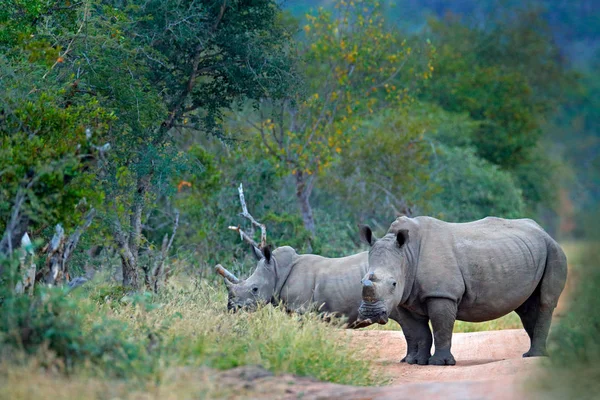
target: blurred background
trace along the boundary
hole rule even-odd
[[[242,217],[237,188],[243,182],[249,211],[267,226],[269,243],[330,256],[347,255],[360,249],[356,224],[369,223],[380,235],[398,215],[429,215],[457,223],[489,216],[533,218],[561,242],[587,239],[598,221],[599,178],[598,67],[600,61],[597,4],[592,1],[426,1],[387,2],[289,1],[256,9],[256,19],[228,21],[221,36],[202,20],[202,12],[209,10],[218,18],[220,2],[208,2],[204,11],[179,0],[168,10],[151,2],[140,8],[118,1],[64,6],[32,1],[3,12],[2,100],[1,225],[4,252],[26,232],[41,243],[48,243],[58,222],[71,233],[92,207],[98,214],[74,251],[69,265],[75,276],[108,264],[117,276],[123,260],[117,254],[132,246],[130,263],[151,264],[178,216],[178,230],[168,250],[173,265],[206,277],[217,261],[244,273],[250,264],[247,248],[228,225],[254,231]],[[185,92],[187,73],[194,68],[194,47],[203,33],[207,39],[194,89]],[[126,244],[129,231],[137,242]]]

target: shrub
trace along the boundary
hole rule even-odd
[[[597,398],[600,391],[600,343],[598,339],[600,335],[600,298],[597,293],[600,285],[600,249],[596,243],[583,247],[580,259],[582,264],[579,268],[579,278],[575,291],[576,295],[570,296],[570,309],[559,322],[551,334],[549,350],[552,356],[546,364],[547,369],[546,373],[536,386],[544,392],[545,396],[560,399],[564,398],[593,399]]]

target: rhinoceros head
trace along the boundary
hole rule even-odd
[[[359,310],[359,321],[384,324],[386,323],[391,312],[401,301],[404,289],[404,274],[406,258],[403,250],[408,241],[408,231],[404,229],[390,229],[386,235],[380,239],[375,238],[370,227],[363,225],[360,230],[362,240],[371,246],[368,259],[369,266],[367,273],[362,280],[362,300]]]
[[[276,270],[276,261],[272,254],[270,247],[265,247],[262,250],[253,246],[253,252],[257,259],[257,266],[253,274],[245,280],[229,279],[227,276],[220,272],[224,277],[228,292],[228,310],[235,311],[242,309],[255,310],[259,304],[266,304],[271,301],[274,291],[276,280],[275,272]]]

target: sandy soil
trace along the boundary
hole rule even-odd
[[[365,354],[372,355],[376,370],[390,379],[390,385],[379,387],[356,387],[316,381],[309,378],[301,378],[289,375],[275,376],[260,367],[246,366],[225,372],[219,377],[235,394],[227,397],[239,399],[321,399],[376,400],[399,399],[422,400],[504,400],[541,398],[527,389],[527,383],[535,381],[542,358],[521,358],[529,348],[529,339],[524,329],[514,329],[468,333],[454,333],[452,351],[457,362],[456,366],[417,366],[399,362],[406,353],[406,343],[402,333],[398,331],[350,330],[345,331],[353,345],[366,350]],[[569,298],[573,293],[574,282],[577,274],[570,273],[567,284],[553,318],[553,326],[567,311]]]
[[[524,330],[504,330],[498,331],[453,334],[453,353],[457,361],[457,366],[425,366],[409,365],[398,362],[405,354],[405,341],[401,332],[389,331],[347,331],[352,341],[374,354],[376,368],[391,379],[390,385],[381,387],[357,387],[333,384],[288,375],[274,376],[258,367],[244,367],[228,371],[218,379],[231,384],[239,388],[233,398],[306,399],[434,399],[491,399],[495,400],[532,398],[531,393],[527,392],[525,383],[533,376],[541,359],[533,358],[523,359],[522,354],[529,349],[529,340]]]

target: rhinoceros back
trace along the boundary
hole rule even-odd
[[[553,242],[549,235],[535,222],[528,219],[511,220],[489,217],[484,219],[467,223],[448,223],[431,218],[426,218],[419,222],[420,251],[417,268],[417,284],[421,291],[419,295],[421,301],[428,297],[448,297],[458,302],[458,319],[476,322],[497,318],[514,310],[526,301],[538,287],[545,271],[549,242]]]
[[[361,300],[361,279],[367,271],[368,259],[368,252],[363,252],[351,256],[340,258],[328,258],[315,255],[302,255],[297,257],[291,273],[281,293],[282,298],[289,308],[298,311],[304,311],[315,308],[322,312],[333,313],[347,317],[349,323],[354,322],[358,315],[358,310]]]

